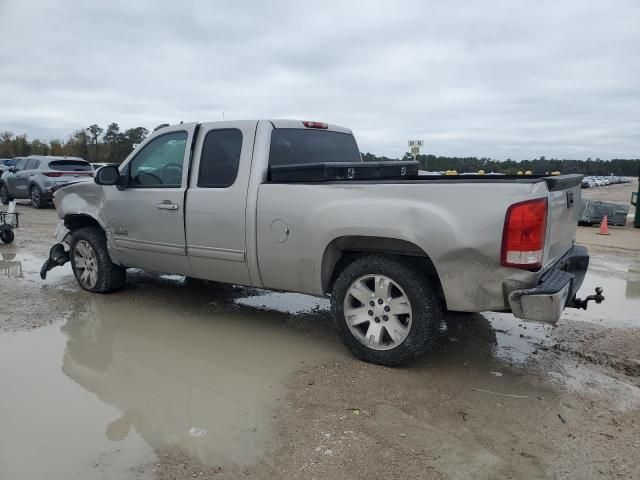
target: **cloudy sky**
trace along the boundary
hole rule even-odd
[[[469,155],[519,159],[544,156],[562,158],[640,158],[640,0],[471,1],[290,1],[102,1],[0,0],[0,129],[49,140],[96,122],[103,126],[114,121],[124,128],[190,121],[248,118],[302,118],[340,124],[354,129],[362,150],[393,156],[403,155],[409,138],[425,139],[425,152],[441,155]]]

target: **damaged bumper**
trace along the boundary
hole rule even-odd
[[[62,221],[57,224],[55,235],[55,239],[59,242],[52,246],[49,253],[49,258],[44,263],[40,271],[40,276],[42,280],[46,279],[47,273],[55,267],[64,265],[69,260],[68,245],[70,230],[66,227]]]
[[[550,269],[543,274],[538,285],[532,288],[513,291],[509,295],[509,304],[514,315],[519,318],[554,324],[558,321],[565,307],[581,308],[586,309],[589,301],[594,300],[598,303],[603,302],[602,289],[596,289],[596,295],[589,296],[584,300],[576,298],[576,294],[583,282],[589,263],[589,256],[586,248],[580,245],[574,245],[572,249]]]

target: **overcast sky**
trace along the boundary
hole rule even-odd
[[[408,139],[425,139],[424,151],[438,155],[469,155],[519,159],[543,156],[562,158],[640,158],[640,0],[468,1],[388,1],[194,2],[0,0],[0,129],[43,139],[64,138],[73,130],[95,123],[118,122],[123,129],[140,125],[152,129],[156,124],[216,120],[250,118],[296,118],[326,121],[347,126],[356,134],[361,150],[392,156],[403,155]]]

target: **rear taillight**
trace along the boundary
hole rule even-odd
[[[543,198],[519,203],[510,206],[506,213],[501,252],[501,262],[502,266],[529,269],[537,269],[541,267],[542,263],[546,230],[547,210],[547,199]]]
[[[310,121],[303,121],[303,125],[308,128],[324,129],[328,129],[328,124],[322,122]]]
[[[54,178],[59,177],[63,175],[63,172],[43,172],[43,174],[44,176]]]

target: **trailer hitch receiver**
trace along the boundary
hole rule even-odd
[[[588,305],[588,301],[594,301],[598,304],[602,303],[606,298],[602,295],[603,289],[600,287],[595,287],[595,294],[587,296],[585,299],[575,298],[569,302],[568,306],[574,308],[582,309],[586,310]]]

